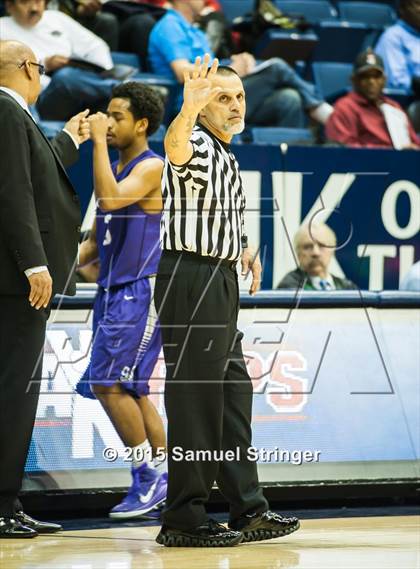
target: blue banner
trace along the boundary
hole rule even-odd
[[[284,274],[296,267],[291,248],[292,237],[302,222],[324,222],[331,226],[337,234],[338,246],[330,271],[338,276],[345,275],[363,289],[377,290],[398,289],[400,280],[420,255],[420,182],[419,153],[415,151],[398,151],[313,147],[283,147],[246,144],[232,146],[232,150],[237,158],[243,175],[248,208],[246,223],[251,242],[260,248],[263,265],[263,289],[275,288]],[[81,148],[81,159],[69,172],[81,198],[84,213],[92,194],[92,155],[90,142]],[[162,144],[151,143],[152,149],[162,153]]]

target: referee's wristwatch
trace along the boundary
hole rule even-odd
[[[244,249],[248,248],[248,239],[247,235],[242,235],[241,237],[241,241],[242,249]]]

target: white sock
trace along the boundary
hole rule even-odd
[[[154,469],[152,454],[152,448],[147,438],[144,442],[132,448],[133,451],[132,456],[132,467],[137,468],[146,463],[148,467]]]
[[[155,469],[158,473],[160,475],[167,472],[167,458],[165,457],[166,458],[162,461],[157,458],[154,459],[154,467]]]
[[[324,102],[316,107],[311,109],[309,113],[312,118],[318,122],[325,125],[329,117],[333,111],[333,107],[328,103]]]

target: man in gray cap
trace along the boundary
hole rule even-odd
[[[369,49],[357,56],[354,64],[352,78],[353,90],[336,102],[334,106],[334,111],[326,124],[325,131],[328,139],[351,147],[377,147],[401,149],[420,149],[420,142],[406,114],[397,102],[383,95],[386,79],[382,58]]]

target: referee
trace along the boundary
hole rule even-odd
[[[282,536],[297,530],[300,522],[295,518],[285,518],[270,512],[258,482],[256,463],[247,460],[247,450],[251,445],[252,383],[245,366],[241,345],[242,334],[237,330],[239,295],[236,265],[241,258],[243,273],[252,272],[251,294],[256,292],[260,284],[261,264],[248,248],[244,228],[245,199],[238,165],[229,148],[231,137],[244,129],[245,97],[242,83],[236,72],[227,67],[219,67],[216,59],[209,70],[210,56],[206,54],[202,63],[199,57],[184,73],[184,101],[181,111],[169,128],[165,140],[166,159],[163,181],[162,253],[155,289],[155,301],[160,319],[166,368],[165,404],[168,420],[168,496],[158,543],[168,546],[195,547],[233,546],[243,541],[255,541]],[[229,529],[208,518],[205,508],[214,480],[230,505]],[[211,458],[194,460],[200,451],[207,451]]]

